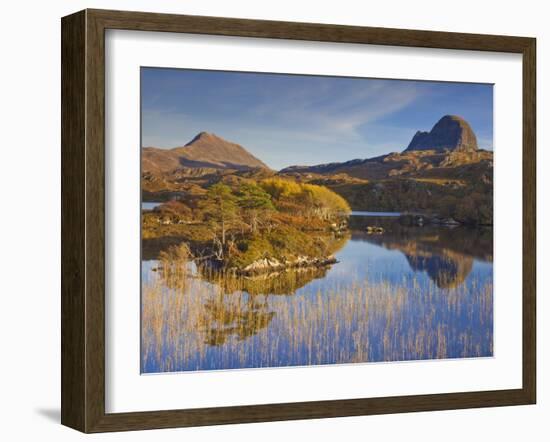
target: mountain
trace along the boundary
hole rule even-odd
[[[444,151],[473,152],[478,150],[477,140],[476,136],[468,122],[459,116],[449,115],[444,115],[433,127],[430,132],[417,131],[405,151],[433,150],[441,152]]]
[[[152,147],[146,147],[142,149],[142,173],[164,174],[187,168],[208,170],[215,169],[247,170],[254,169],[269,169],[267,165],[254,156],[240,145],[228,141],[214,134],[202,131],[183,147],[176,147],[172,149],[163,149]]]
[[[281,176],[325,186],[342,196],[354,210],[411,212],[436,214],[466,224],[492,224],[493,172],[493,152],[479,149],[475,135],[469,124],[461,117],[446,115],[437,122],[430,132],[417,132],[405,150],[367,159],[359,159],[338,163],[323,164],[312,166],[292,166],[277,172]]]
[[[492,167],[492,152],[478,149],[476,136],[468,123],[462,117],[446,115],[437,122],[430,132],[417,132],[413,137],[407,148],[401,153],[396,152],[368,159],[356,159],[340,163],[331,163],[312,166],[291,166],[279,171],[283,174],[316,174],[325,175],[346,174],[354,178],[373,180],[412,176],[419,177],[437,177],[446,178],[449,174],[456,175],[452,169],[479,163],[485,162]]]

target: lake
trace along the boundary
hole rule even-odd
[[[142,261],[142,373],[355,363],[454,358],[490,357],[493,353],[493,246],[492,228],[413,227],[400,225],[394,213],[354,212],[349,221],[350,231],[342,238],[341,247],[335,254],[338,263],[319,269],[304,269],[248,278],[224,277],[201,270],[192,262],[175,273],[165,274],[159,270],[160,262],[154,259]],[[382,227],[383,233],[367,235],[367,226]]]
[[[142,211],[143,210],[152,210],[162,204],[162,202],[141,202]]]

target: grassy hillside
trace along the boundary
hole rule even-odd
[[[480,224],[489,225],[493,223],[493,153],[488,151],[458,152],[413,151],[391,154],[373,159],[305,168],[288,168],[279,173],[302,182],[324,185],[343,197],[354,210],[414,212],[431,214],[452,218],[464,224]]]

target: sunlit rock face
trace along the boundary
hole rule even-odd
[[[458,116],[450,115],[446,115],[439,120],[429,132],[417,131],[405,151],[418,151],[427,150],[446,151],[444,150],[463,152],[473,152],[478,150],[477,138],[468,122]]]

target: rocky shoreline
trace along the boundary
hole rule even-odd
[[[405,226],[417,226],[421,227],[425,225],[455,226],[458,226],[464,224],[451,217],[446,217],[432,216],[417,214],[404,214],[399,217],[398,220],[399,223]]]
[[[338,262],[336,258],[332,255],[327,257],[321,257],[298,256],[294,258],[289,258],[280,260],[275,258],[264,258],[258,259],[242,268],[231,267],[226,270],[240,276],[251,276],[282,271],[309,268],[319,268],[331,265]],[[218,263],[216,267],[221,268],[224,264]]]

